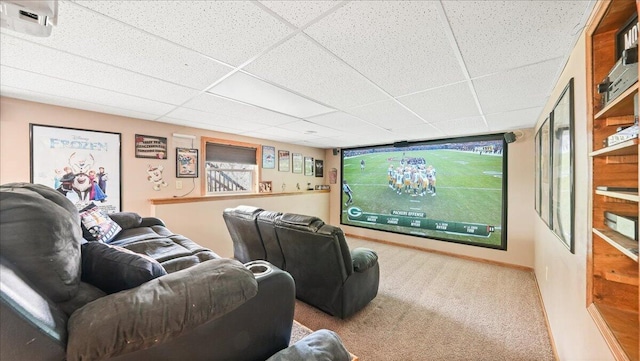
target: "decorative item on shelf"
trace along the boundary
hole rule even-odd
[[[299,191],[301,188],[299,183],[296,183],[296,189]]]
[[[314,190],[314,189],[311,184],[312,183],[307,183],[307,190]]]
[[[259,193],[271,193],[272,191],[272,182],[270,181],[262,181],[260,182],[259,183]]]
[[[328,185],[315,185],[315,190],[329,190],[330,188],[330,186]]]
[[[285,192],[286,188],[286,184],[283,182],[281,186],[282,193],[283,192]]]

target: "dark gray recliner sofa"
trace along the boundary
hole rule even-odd
[[[291,274],[296,282],[296,297],[301,300],[320,309],[328,314],[342,318],[347,318],[360,310],[376,297],[379,285],[379,269],[377,254],[372,250],[364,248],[349,249],[341,228],[326,224],[317,217],[296,214],[265,211],[259,208],[247,206],[238,207],[225,209],[223,215],[229,227],[234,244],[243,244],[247,238],[255,248],[255,239],[261,239],[264,252],[264,260],[277,265]],[[243,232],[233,231],[241,227]]]
[[[82,280],[83,276],[85,252],[78,213],[73,204],[52,188],[26,183],[0,185],[0,360],[170,360],[179,359],[200,360],[264,360],[288,346],[293,318],[295,288],[291,275],[274,267],[270,273],[257,277],[239,261],[222,258],[184,237],[171,233],[160,220],[152,218],[142,218],[135,214],[114,214],[112,218],[124,229],[111,243],[145,254],[160,263],[168,274],[148,281],[136,287],[109,294]]]

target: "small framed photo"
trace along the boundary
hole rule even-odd
[[[320,178],[324,176],[323,167],[323,160],[316,159],[315,162],[314,166],[315,168],[315,177],[320,177]]]
[[[145,135],[135,134],[135,157],[138,158],[163,159],[167,159],[167,137],[161,137]]]
[[[258,192],[261,193],[271,193],[272,191],[272,182],[270,181],[262,181],[260,182],[259,183],[259,187]]]
[[[176,178],[198,178],[198,149],[184,148],[176,148]]]
[[[278,153],[278,170],[282,172],[289,172],[290,170],[290,152],[285,150],[279,150]]]
[[[262,168],[265,169],[274,169],[275,167],[275,147],[271,146],[262,146]]]
[[[292,156],[292,171],[293,173],[302,174],[303,172],[303,155],[300,153],[293,153]]]
[[[313,176],[314,168],[314,162],[313,157],[304,157],[304,175],[307,176]]]

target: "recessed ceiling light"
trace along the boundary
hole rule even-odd
[[[317,132],[318,131],[308,130],[303,133],[305,134],[316,134]]]

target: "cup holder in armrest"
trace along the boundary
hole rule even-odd
[[[255,275],[253,276],[257,278],[268,274],[272,272],[273,270],[271,264],[265,261],[259,260],[256,261],[253,261],[243,264]]]

